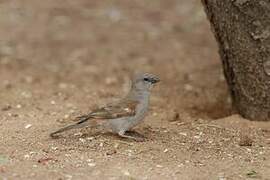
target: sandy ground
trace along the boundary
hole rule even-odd
[[[53,0],[39,1],[30,0],[26,1],[0,1],[0,144],[0,179],[133,179],[179,179],[183,180],[212,179],[270,179],[270,123],[248,121],[233,113],[230,107],[230,101],[217,52],[217,48],[199,1],[193,0],[163,0],[149,1],[138,0],[128,1],[99,1],[79,0],[57,1]],[[58,139],[52,139],[48,136],[50,132],[73,122],[73,118],[87,112],[96,107],[121,97],[127,92],[129,77],[134,71],[145,71],[159,75],[162,81],[154,90],[151,101],[151,109],[144,123],[135,129],[147,137],[145,142],[134,142],[122,139],[110,133],[90,128],[79,129],[65,133]]]

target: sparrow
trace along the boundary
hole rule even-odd
[[[151,90],[154,84],[158,83],[161,80],[156,76],[149,73],[140,73],[134,75],[131,81],[131,87],[127,95],[123,99],[94,110],[87,114],[76,118],[79,120],[74,124],[64,127],[50,134],[51,137],[56,137],[57,134],[69,130],[82,127],[87,126],[91,123],[96,123],[101,122],[114,133],[118,134],[121,137],[139,141],[141,138],[136,137],[132,136],[127,133],[130,129],[142,122],[146,115],[148,110]]]

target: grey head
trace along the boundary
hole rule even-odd
[[[149,73],[139,73],[135,74],[132,80],[132,89],[134,89],[142,91],[150,91],[154,84],[158,83],[160,80],[157,76]]]

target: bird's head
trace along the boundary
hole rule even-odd
[[[160,80],[157,76],[149,73],[137,73],[139,74],[135,74],[132,80],[132,87],[139,90],[143,90],[150,91],[154,84],[158,83]]]

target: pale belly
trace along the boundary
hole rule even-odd
[[[141,122],[142,122],[145,117],[147,113],[148,108],[148,104],[143,104],[145,105],[140,105],[138,106],[136,116],[132,117],[128,117],[116,119],[113,119],[109,120],[107,125],[113,132],[117,133],[121,131],[125,131],[124,132],[129,130],[137,125]]]

